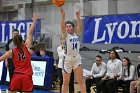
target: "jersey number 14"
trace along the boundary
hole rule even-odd
[[[77,47],[77,43],[73,43],[73,50],[76,49],[77,49],[78,45]]]

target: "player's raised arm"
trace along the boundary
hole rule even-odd
[[[66,33],[65,22],[65,12],[61,7],[60,11],[61,17],[61,30],[63,37]]]
[[[27,35],[26,42],[25,43],[28,48],[30,48],[32,40],[32,36],[36,23],[36,22],[38,18],[38,16],[34,15],[33,16],[32,21],[33,21],[31,26],[28,32],[27,31]]]
[[[80,10],[76,12],[77,20],[77,30],[76,31],[78,32],[75,32],[79,35],[81,33],[82,29],[82,23],[80,17]]]

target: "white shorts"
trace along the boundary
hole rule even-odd
[[[81,55],[80,54],[75,56],[69,55],[64,56],[63,64],[62,69],[63,69],[63,73],[71,73],[72,69],[74,70],[74,69],[78,67],[82,64],[81,59]]]

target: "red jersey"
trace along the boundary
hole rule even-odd
[[[13,61],[15,69],[14,68],[14,73],[21,73],[31,75],[33,74],[31,63],[31,59],[29,51],[28,51],[26,46],[24,44],[23,46],[23,51],[22,51],[18,48],[16,48],[12,49],[13,57]]]

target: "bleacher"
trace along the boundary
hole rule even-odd
[[[124,49],[122,53],[122,51],[118,52],[119,55],[121,59],[124,57],[128,57],[130,59],[131,63],[135,65],[136,67],[137,63],[138,65],[137,58],[140,54],[140,46],[137,44],[113,44],[107,45],[109,44],[81,44],[81,49],[80,53],[83,59],[82,60],[83,64],[83,68],[89,70],[91,70],[91,68],[93,64],[95,61],[96,54],[97,55],[101,55],[103,59],[104,62],[107,62],[109,59],[109,54],[110,53],[106,52],[115,47],[118,47]]]

